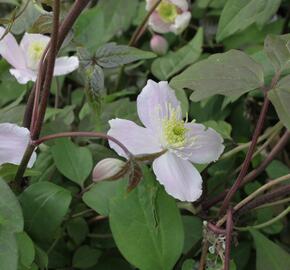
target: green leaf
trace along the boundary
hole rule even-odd
[[[289,107],[290,101],[290,86],[289,88],[290,82],[290,74],[279,81],[275,88],[268,92],[268,96],[274,106],[279,118],[285,126],[286,128],[290,130],[290,105]]]
[[[138,1],[134,0],[100,0],[96,6],[82,13],[75,24],[74,28],[74,32],[76,40],[86,46],[86,48],[95,49],[100,45],[105,43],[109,41],[113,36],[126,30],[130,25],[137,11]]]
[[[196,262],[192,259],[188,259],[186,260],[185,260],[182,266],[182,270],[190,270],[194,269],[195,263]]]
[[[228,0],[223,10],[219,21],[217,35],[217,41],[219,42],[225,38],[235,33],[235,32],[243,30],[249,26],[254,23],[261,25],[265,24],[276,12],[280,6],[281,0]]]
[[[104,216],[105,216],[109,215],[109,205],[111,200],[113,199],[116,194],[118,190],[122,190],[122,187],[124,187],[125,181],[117,180],[119,181],[106,181],[97,183],[88,191],[83,195],[83,200],[87,205],[88,206],[93,209],[98,213]]]
[[[89,230],[87,222],[82,218],[74,218],[68,222],[67,227],[68,234],[74,241],[77,245],[81,244],[85,239],[86,238],[88,233],[89,233]]]
[[[5,229],[1,226],[0,227],[0,269],[3,270],[17,270],[18,266],[18,251],[17,242],[15,236],[15,234],[10,232],[9,230]]]
[[[184,240],[184,233],[180,214],[173,199],[155,182],[151,174],[145,170],[143,180],[136,189],[129,193],[122,194],[111,201],[109,220],[113,236],[119,249],[125,258],[131,263],[142,270],[150,270],[154,269],[163,270],[171,270],[181,254]]]
[[[20,232],[23,230],[24,224],[22,211],[19,203],[18,200],[10,188],[2,178],[0,178],[0,229],[3,228],[7,229],[11,232]]]
[[[52,183],[48,182],[40,182],[30,186],[21,194],[20,199],[21,205],[22,205],[25,222],[25,228],[32,238],[41,241],[51,241],[57,230],[59,228],[64,217],[67,213],[72,198],[70,192],[63,188]]]
[[[250,231],[254,239],[256,248],[257,255],[256,262],[256,270],[277,270],[288,269],[290,264],[290,254],[288,253],[279,246],[270,240],[265,237],[264,235],[259,232],[255,230]]]
[[[272,179],[278,178],[290,173],[290,168],[286,165],[280,161],[278,160],[274,160],[267,166],[266,170],[268,177],[270,177]]]
[[[57,169],[65,176],[72,181],[76,183],[82,187],[86,178],[90,175],[93,165],[92,155],[88,148],[78,146],[71,142],[71,140],[64,138],[65,139],[60,139],[56,141],[54,146],[52,146],[51,150]]]
[[[268,57],[275,68],[276,72],[281,72],[290,67],[290,59],[289,42],[290,40],[289,35],[280,36],[272,35],[268,35],[266,39],[265,38],[264,48],[265,52],[266,52]]]
[[[224,139],[231,139],[231,133],[232,129],[231,125],[224,121],[215,121],[211,120],[203,123],[206,127],[210,127],[211,128],[218,132]]]
[[[171,80],[170,85],[174,88],[178,89],[183,88],[188,88],[195,91],[190,98],[194,101],[199,101],[217,94],[233,97],[239,97],[245,93],[263,86],[264,81],[263,78],[263,71],[261,66],[243,52],[236,50],[231,50],[227,52],[219,54],[215,54],[204,60],[192,65],[179,75],[178,75]]]
[[[193,39],[186,44],[186,45],[175,52],[169,51],[165,56],[157,58],[152,64],[151,68],[152,74],[160,80],[166,80],[189,65],[197,61],[200,56],[202,51],[203,37],[203,29],[199,28],[196,34]]]
[[[82,268],[80,269],[88,268],[93,266],[97,263],[101,253],[99,250],[95,249],[92,248],[86,245],[84,246],[82,246],[78,249],[76,251],[73,257],[73,266],[77,268]]]
[[[156,57],[157,56],[153,53],[148,51],[142,51],[142,50],[124,45],[118,45],[115,43],[107,43],[101,47],[97,50],[95,56],[97,64],[105,68],[114,68],[139,60],[148,59]]]
[[[26,267],[29,268],[33,262],[35,257],[35,250],[34,245],[32,241],[28,235],[24,232],[22,232],[16,234],[16,237],[19,251],[20,259],[21,264]]]

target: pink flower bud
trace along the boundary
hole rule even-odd
[[[127,171],[127,163],[121,160],[113,158],[106,158],[97,163],[93,171],[93,181],[96,182],[104,180],[115,180],[123,176]]]
[[[151,46],[152,51],[159,55],[165,55],[168,49],[168,44],[167,40],[163,37],[159,35],[154,35],[151,39],[150,44],[150,48]]]

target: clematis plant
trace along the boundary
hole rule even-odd
[[[110,127],[108,134],[123,143],[133,155],[148,155],[156,157],[153,162],[153,170],[159,182],[164,186],[167,193],[180,200],[191,202],[197,200],[202,193],[202,177],[192,163],[205,164],[217,160],[224,150],[223,139],[217,132],[210,128],[206,128],[204,125],[182,120],[181,104],[177,99],[174,91],[165,80],[158,83],[148,79],[147,84],[137,98],[137,109],[139,117],[145,127],[140,126],[131,121],[123,119],[114,119],[109,121]],[[114,149],[120,156],[127,157],[124,152],[115,142],[110,142],[110,147]]]
[[[189,10],[188,0],[162,0],[161,2],[151,15],[148,23],[152,30],[158,33],[165,33],[172,32],[176,34],[179,34],[185,30],[189,23],[191,18],[191,13]],[[156,4],[157,0],[146,0],[146,10],[150,11],[149,10]]]
[[[0,42],[0,54],[13,68],[10,69],[10,73],[15,77],[20,84],[25,84],[29,81],[36,81],[40,61],[43,53],[50,40],[50,37],[40,34],[33,34],[25,33],[19,45],[16,40],[12,34],[8,33]],[[54,76],[65,75],[77,69],[79,65],[79,59],[75,56],[67,57],[69,56],[65,56],[56,58],[55,66],[54,71]],[[0,26],[0,37],[2,37],[5,32],[4,28]]]
[[[27,128],[19,127],[18,125],[9,123],[1,123],[0,126],[0,165],[7,163],[16,164],[14,165],[19,165],[22,159],[28,145],[30,141],[30,132]],[[36,153],[34,152],[28,164],[28,167],[31,168],[36,160]]]

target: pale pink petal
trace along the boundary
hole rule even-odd
[[[165,187],[166,192],[175,198],[184,201],[192,202],[197,200],[201,196],[202,192],[202,180],[201,176],[195,167],[188,161],[182,159],[178,157],[174,153],[168,152],[153,161],[153,169],[158,181]]]
[[[211,128],[207,128],[201,124],[189,123],[185,125],[188,130],[187,135],[188,142],[188,146],[183,149],[178,151],[181,156],[186,156],[194,163],[203,164],[211,162],[217,160],[224,151],[223,138],[216,131]]]
[[[188,9],[188,1],[186,0],[169,0],[169,1],[178,7],[183,11],[187,11]]]
[[[25,84],[29,81],[31,81],[35,82],[37,77],[37,73],[29,69],[10,69],[9,71],[17,80],[20,84]]]
[[[167,23],[162,20],[157,12],[153,12],[149,19],[148,24],[152,29],[154,31],[158,33],[167,33],[171,31],[170,28],[171,23]]]
[[[137,125],[133,122],[128,120],[120,119],[113,119],[109,121],[110,126],[110,130],[108,131],[108,135],[112,136],[123,144],[124,144],[127,149],[134,155],[152,154],[153,153],[161,152],[162,150],[159,143],[154,135],[150,130]],[[114,149],[120,156],[127,157],[123,150],[115,142],[109,141],[110,147]]]
[[[12,34],[8,33],[1,41],[0,39],[0,55],[11,65],[15,68],[21,69],[25,68],[25,61],[24,56],[16,40]],[[0,38],[2,37],[5,32],[5,28],[1,27],[0,28]]]
[[[60,75],[65,75],[70,73],[75,70],[79,67],[79,61],[77,57],[75,56],[67,57],[66,55],[65,57],[61,57],[57,58],[55,63],[54,74],[55,76]]]
[[[42,45],[43,48],[45,49],[50,40],[50,37],[40,34],[35,34],[25,33],[20,43],[20,46],[22,50],[25,57],[26,65],[28,67],[35,70],[39,67],[38,66],[40,59],[34,59],[31,54],[31,45],[36,42]]]
[[[27,146],[28,146],[30,139],[30,133],[28,129],[20,127],[15,124],[7,123],[2,123],[0,126],[0,165],[6,163],[10,163],[14,164],[19,165],[25,152]],[[36,153],[33,154],[29,162],[28,167],[32,167],[36,159]]]
[[[191,17],[191,13],[189,12],[184,12],[176,17],[175,20],[174,24],[170,25],[170,31],[176,34],[179,34],[183,32],[187,27],[190,21]]]
[[[155,131],[159,131],[162,126],[162,120],[169,117],[170,109],[176,109],[176,110],[180,108],[180,103],[177,99],[174,90],[170,88],[167,81],[162,81],[157,83],[152,80],[148,80],[146,85],[138,96],[137,101],[137,109],[139,117],[143,124],[148,128]],[[178,116],[181,118],[181,114]]]

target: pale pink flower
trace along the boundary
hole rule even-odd
[[[149,19],[149,25],[152,29],[154,31],[158,33],[163,33],[172,32],[176,34],[179,34],[185,30],[189,23],[191,18],[191,13],[189,10],[188,0],[162,0],[156,9],[152,14]],[[158,0],[146,0],[146,10],[150,10]]]
[[[15,77],[20,84],[25,84],[29,81],[35,81],[37,77],[38,70],[41,57],[50,39],[49,37],[44,35],[38,34],[33,34],[25,33],[19,45],[16,40],[12,34],[8,33],[0,42],[0,54],[13,68],[10,69],[10,73]],[[69,57],[65,56],[56,58],[55,66],[54,71],[54,76],[65,75],[77,69],[79,65],[79,59],[75,56]],[[5,32],[4,28],[0,26],[0,37],[2,37]]]
[[[155,34],[151,39],[150,42],[150,46],[153,52],[159,55],[165,55],[168,49],[168,44],[167,40],[163,37]]]
[[[147,84],[137,98],[137,109],[139,117],[145,127],[140,126],[131,121],[122,119],[114,119],[109,121],[110,127],[108,134],[123,143],[133,155],[143,155],[159,153],[161,155],[153,161],[153,170],[159,182],[164,186],[167,193],[182,201],[194,201],[198,199],[202,192],[202,179],[200,174],[191,162],[199,164],[203,164],[218,160],[224,149],[222,137],[215,131],[202,125],[191,122],[183,121],[182,116],[180,103],[177,99],[174,92],[165,81],[157,83],[149,79]],[[114,142],[110,142],[110,147],[114,149],[120,156],[127,158],[123,150]]]
[[[9,123],[1,123],[0,126],[0,165],[7,163],[16,164],[14,165],[19,165],[22,159],[26,149],[30,141],[30,133],[27,128],[19,127],[18,125]],[[34,152],[28,164],[29,169],[33,165],[36,160],[36,153]]]

